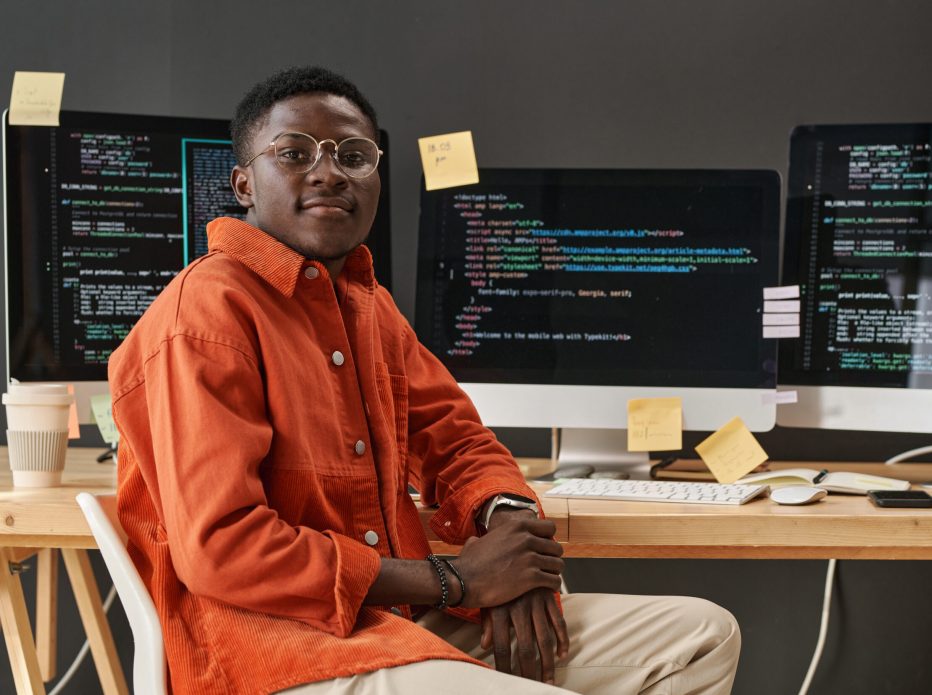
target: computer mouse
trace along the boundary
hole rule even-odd
[[[770,497],[773,501],[779,504],[790,505],[800,505],[815,502],[825,497],[827,493],[824,489],[818,487],[801,485],[791,485],[778,487],[771,490]]]

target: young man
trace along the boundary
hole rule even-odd
[[[426,350],[372,273],[371,255],[362,244],[374,218],[379,192],[376,113],[353,85],[325,69],[287,69],[255,87],[241,102],[231,127],[238,163],[230,177],[235,194],[247,212],[246,222],[223,217],[208,225],[209,254],[188,266],[156,300],[110,360],[114,416],[120,429],[119,511],[133,557],[160,613],[173,693],[189,693],[500,692],[671,693],[728,693],[734,676],[741,638],[730,614],[697,599],[578,594],[555,600],[563,565],[551,522],[539,518],[537,502],[507,450],[482,426],[474,408],[442,365]],[[447,563],[432,556],[407,484],[418,487],[425,505],[440,504],[431,526],[448,543],[465,544],[459,557]]]

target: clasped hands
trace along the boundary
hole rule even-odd
[[[462,605],[481,609],[482,623],[481,644],[484,649],[492,648],[496,670],[512,674],[511,632],[515,635],[518,675],[548,683],[554,682],[555,658],[565,657],[569,647],[567,628],[555,596],[561,585],[561,575],[564,566],[562,546],[552,539],[556,529],[552,521],[538,519],[532,511],[503,508],[493,511],[486,536],[469,538],[454,562],[468,589]]]

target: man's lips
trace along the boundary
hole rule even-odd
[[[314,210],[321,212],[333,211],[336,209],[346,212],[351,212],[353,208],[352,204],[348,201],[339,197],[316,197],[301,202],[301,208],[305,210]]]

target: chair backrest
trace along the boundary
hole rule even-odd
[[[97,496],[80,492],[76,497],[100,550],[126,614],[133,634],[135,645],[133,669],[133,688],[135,695],[166,695],[168,691],[166,678],[167,672],[162,634],[157,612],[150,595],[126,549],[126,536],[117,516],[115,495]]]

